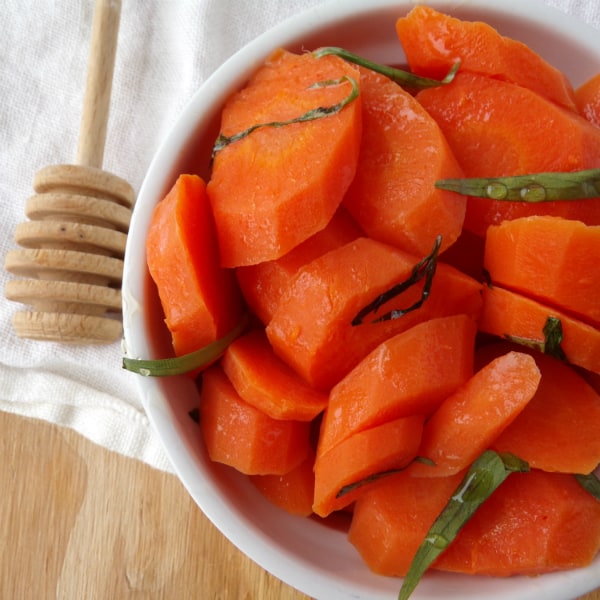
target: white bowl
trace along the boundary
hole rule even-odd
[[[198,172],[206,176],[210,150],[217,133],[220,107],[229,94],[242,85],[249,75],[277,46],[299,51],[325,45],[340,46],[381,62],[402,63],[403,55],[395,33],[395,18],[408,12],[416,2],[405,0],[343,0],[326,3],[291,19],[260,36],[220,67],[202,86],[187,105],[152,161],[138,198],[128,238],[123,286],[125,343],[129,356],[157,358],[168,354],[168,338],[164,334],[158,302],[148,283],[144,244],[152,210],[181,172]],[[343,533],[309,520],[293,517],[269,505],[243,475],[209,461],[198,428],[187,413],[198,403],[195,387],[185,378],[158,379],[139,377],[139,390],[145,408],[162,441],[178,475],[198,506],[231,542],[262,567],[301,592],[318,599],[390,600],[397,597],[400,581],[371,574]],[[575,87],[600,69],[600,33],[535,0],[432,0],[427,4],[460,18],[486,21],[505,34],[523,41],[568,74]],[[412,596],[416,599],[465,600],[475,598],[525,600],[575,598],[600,586],[600,556],[589,568],[534,577],[489,578],[436,573],[427,574]]]

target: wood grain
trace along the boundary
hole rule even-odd
[[[197,597],[218,600],[262,600],[269,597],[284,600],[307,600],[306,596],[280,582],[245,557],[212,526],[193,502],[177,478],[101,448],[72,431],[42,422],[0,412],[0,454],[3,464],[0,474],[0,487],[3,491],[0,512],[3,539],[0,548],[0,598],[26,598],[68,600],[75,598],[102,599],[147,600]],[[600,600],[599,590],[586,596],[584,600]]]

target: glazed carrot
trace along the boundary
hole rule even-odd
[[[323,418],[319,440],[318,455],[323,455],[352,434],[381,424],[387,421],[416,414],[430,416],[444,400],[473,375],[473,353],[476,330],[475,322],[465,314],[431,319],[416,325],[384,341],[370,353],[330,391],[329,403]]]
[[[541,380],[535,395],[510,425],[500,434],[490,447],[500,452],[509,452],[528,462],[531,467],[547,471],[586,474],[594,470],[600,462],[600,396],[573,367],[541,352],[506,342],[501,342],[480,347],[476,352],[476,366],[485,364],[511,349],[515,349],[532,354],[541,373]]]
[[[424,90],[416,97],[439,124],[467,177],[492,177],[547,172],[576,171],[595,167],[600,164],[600,129],[592,125],[576,113],[562,108],[529,90],[507,82],[472,73],[459,72],[451,85]],[[600,199],[557,201],[530,203],[469,197],[464,227],[475,234],[483,236],[488,226],[509,219],[537,214],[548,214],[581,220],[590,225],[600,225]]]
[[[253,264],[278,258],[324,227],[332,217],[352,179],[356,168],[361,134],[361,103],[359,95],[338,111],[309,121],[275,127],[271,126],[260,127],[236,141],[227,144],[217,152],[207,189],[215,217],[222,264],[229,267]],[[316,109],[337,106],[354,96],[359,79],[359,71],[338,57],[329,56],[319,59],[308,53],[297,55],[281,50],[273,55],[258,71],[245,88],[233,96],[223,109],[221,131],[224,136],[235,136],[261,124],[288,122]]]
[[[305,422],[276,420],[268,416],[242,400],[233,387],[219,366],[212,366],[203,373],[200,406],[200,423],[204,442],[211,460],[228,465],[247,475],[282,474],[287,473],[299,465],[307,456],[310,448],[309,439],[309,424]]]
[[[585,118],[591,123],[600,127],[600,72],[585,82],[575,90],[575,99],[577,107],[580,113]]]
[[[478,324],[480,331],[500,337],[518,338],[525,343],[539,345],[545,343],[544,329],[550,316],[559,321],[562,329],[562,341],[560,345],[567,361],[596,373],[600,373],[600,330],[523,295],[496,286],[490,287],[484,286],[482,290],[483,305]]]
[[[392,286],[409,278],[418,258],[387,245],[368,238],[359,238],[353,242],[331,251],[301,268],[280,301],[278,308],[267,328],[267,335],[277,354],[312,385],[320,389],[328,390],[346,375],[359,361],[384,340],[418,323],[434,317],[463,313],[475,317],[479,311],[481,284],[447,265],[438,263],[429,297],[419,309],[410,311],[398,319],[354,326],[350,323],[362,308]],[[392,308],[405,309],[421,298],[422,285],[413,285],[401,295],[380,308],[379,315]]]
[[[570,475],[533,470],[527,473],[513,473],[507,479],[477,511],[433,566],[437,569],[472,574],[507,576],[515,574],[534,575],[560,570],[588,566],[600,548],[600,503]]]
[[[600,327],[600,226],[587,226],[579,221],[546,216],[535,216],[507,221],[489,228],[486,236],[484,265],[492,283],[511,289],[567,312],[596,327]]]
[[[206,194],[204,181],[196,175],[181,175],[168,193],[154,210],[146,241],[147,264],[152,278],[155,282],[166,318],[166,324],[171,333],[175,353],[179,355],[191,352],[213,342],[227,333],[240,321],[243,310],[243,302],[232,271],[219,266],[218,248],[210,208]]]
[[[353,240],[363,235],[360,228],[344,207],[340,206],[326,227],[312,236],[278,259],[236,269],[237,278],[244,297],[248,305],[265,325],[270,321],[277,307],[279,299],[300,267],[329,251]]]
[[[462,386],[445,400],[428,420],[424,428],[419,455],[433,461],[434,465],[414,462],[409,471],[416,476],[432,477],[453,475],[465,469],[487,448],[492,444],[504,429],[511,424],[535,394],[539,384],[541,375],[534,359],[526,353],[509,352],[492,361],[477,372]]]
[[[388,471],[406,467],[416,456],[420,441],[424,418],[422,415],[414,415],[389,421],[377,426],[355,433],[325,453],[318,451],[314,467],[315,487],[313,510],[317,515],[324,517],[351,504],[373,484],[367,482],[369,478]]]
[[[454,243],[461,231],[467,201],[462,195],[449,193],[434,187],[435,181],[447,177],[463,177],[462,172],[439,127],[412,95],[386,77],[369,70],[361,69],[361,86],[363,117],[363,132],[357,172],[343,202],[369,237],[385,242],[417,255],[428,254],[438,234],[442,236],[442,251]]]
[[[314,475],[313,471],[314,461],[314,453],[311,449],[304,461],[287,473],[280,475],[249,475],[250,480],[263,496],[268,499],[271,503],[292,515],[303,517],[311,516],[314,493]]]
[[[416,552],[431,526],[448,501],[462,479],[462,473],[451,477],[427,478],[412,477],[405,471],[381,480],[356,501],[348,537],[372,571],[383,576],[405,576]]]
[[[462,20],[442,13],[424,5],[414,7],[406,16],[397,19],[396,30],[411,70],[420,75],[436,78],[441,74],[445,74],[452,65],[460,61],[460,70],[482,74],[523,86],[571,110],[575,109],[574,91],[567,77],[524,43],[501,35],[496,29],[484,22]]]
[[[310,421],[323,411],[328,401],[327,395],[312,388],[305,382],[286,364],[277,357],[267,339],[263,329],[255,329],[238,338],[226,350],[221,361],[221,366],[234,388],[243,400],[274,419],[306,421]]]

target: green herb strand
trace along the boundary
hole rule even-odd
[[[595,198],[600,196],[600,168],[569,172],[550,172],[503,177],[487,178],[466,178],[438,180],[434,185],[438,188],[455,192],[465,195],[503,201],[513,201],[535,203],[562,200],[577,200],[589,198]]]
[[[306,122],[326,117],[340,112],[343,108],[356,99],[359,95],[360,91],[358,83],[352,78],[348,76],[343,76],[338,79],[317,82],[306,89],[316,89],[341,85],[347,82],[351,84],[351,90],[349,94],[338,103],[328,106],[320,106],[310,110],[303,114],[289,120],[260,123],[253,125],[247,129],[227,137],[221,133],[217,138],[213,147],[212,154],[212,160],[218,152],[227,146],[248,136],[258,129],[269,127],[274,128],[279,128],[294,124]]]
[[[586,475],[576,474],[575,477],[582,487],[598,500],[600,501],[600,479],[593,472]]]
[[[322,47],[312,53],[318,58],[328,55],[335,55],[349,62],[384,75],[401,86],[416,90],[438,87],[450,83],[454,78],[460,66],[459,62],[455,63],[447,74],[442,80],[438,80],[419,76],[411,72],[393,67],[383,64],[374,62],[361,56],[339,47]]]
[[[415,554],[398,596],[398,600],[407,600],[414,590],[427,569],[455,538],[458,533],[478,509],[503,482],[511,472],[524,472],[529,470],[528,464],[513,455],[486,450],[479,457],[470,467],[452,496],[428,532],[423,542]]]
[[[540,351],[566,363],[567,357],[561,345],[563,340],[563,336],[562,323],[560,319],[552,316],[548,316],[542,331],[544,337],[543,341],[518,336],[506,335],[504,337],[511,341]]]
[[[221,338],[196,351],[181,356],[163,359],[137,359],[123,356],[123,368],[143,376],[163,377],[184,374],[207,366],[219,358],[226,349],[246,328],[248,321],[248,317],[244,316],[237,326]]]

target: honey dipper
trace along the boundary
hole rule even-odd
[[[8,252],[4,263],[8,272],[25,278],[10,280],[5,289],[7,299],[30,305],[32,310],[18,311],[13,317],[13,325],[17,335],[24,338],[84,344],[113,342],[122,336],[121,312],[121,286],[126,239],[135,195],[133,189],[125,180],[102,170],[102,166],[121,8],[119,0],[97,0],[94,10],[87,78],[77,153],[76,164],[54,165],[43,168],[34,175],[34,189],[36,194],[27,201],[25,213],[29,220],[18,225],[15,231],[15,242],[22,247]]]

